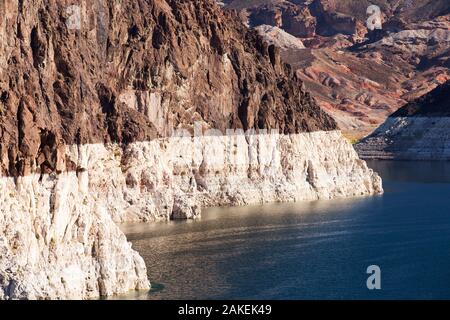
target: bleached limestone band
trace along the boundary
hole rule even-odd
[[[432,117],[417,116],[413,117],[389,117],[374,133],[357,145],[357,151],[362,158],[369,159],[429,160],[450,160],[450,134],[448,129],[450,126],[450,117]]]
[[[66,158],[76,166],[76,171],[52,175],[32,175],[18,178],[0,177],[0,298],[87,298],[103,295],[117,294],[136,289],[147,289],[149,285],[143,260],[132,248],[114,222],[137,221],[150,221],[173,218],[193,218],[199,215],[201,208],[207,206],[229,206],[281,201],[297,201],[377,194],[382,192],[381,179],[357,155],[353,148],[338,131],[285,135],[273,134],[182,137],[133,143],[125,147],[99,144],[65,146]]]
[[[189,136],[134,143],[123,149],[116,145],[97,145],[73,146],[67,149],[68,158],[78,165],[80,178],[89,180],[90,194],[103,203],[116,222],[156,220],[174,218],[192,218],[198,215],[201,207],[220,206],[233,206],[265,203],[324,199],[375,194],[382,192],[381,179],[360,160],[351,145],[341,137],[340,131],[295,134],[291,135],[267,134],[240,134],[221,136]]]

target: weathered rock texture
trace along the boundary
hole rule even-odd
[[[290,64],[321,107],[334,117],[339,127],[347,137],[358,140],[373,132],[392,113],[405,104],[427,93],[450,78],[450,14],[450,0],[400,0],[396,1],[376,0],[234,0],[228,2],[226,7],[240,11],[242,18],[256,28],[260,23],[270,24],[300,38],[307,49],[284,48],[281,59]],[[378,5],[381,9],[383,24],[382,29],[372,33],[366,29],[367,9],[372,4]]]
[[[97,144],[80,147],[72,147],[67,150],[67,157],[88,173],[91,188],[90,193],[99,203],[103,203],[116,222],[147,221],[194,218],[199,216],[201,207],[226,206],[236,206],[277,202],[325,199],[382,193],[381,181],[377,174],[367,168],[364,162],[359,160],[352,146],[336,131],[288,135],[233,132],[226,136],[218,134],[190,137],[187,132],[178,138],[159,139],[148,142],[133,143],[123,149],[114,144],[110,145]]]
[[[1,173],[14,176],[38,172],[62,171],[71,166],[58,150],[61,145],[106,142],[126,143],[168,136],[172,128],[191,127],[194,121],[203,121],[205,125],[222,130],[229,128],[279,128],[282,133],[290,133],[336,129],[336,123],[315,105],[308,94],[299,89],[300,83],[289,67],[281,62],[278,49],[262,42],[256,31],[247,29],[232,12],[224,12],[211,0],[184,0],[126,1],[120,2],[101,0],[90,2],[82,1],[80,30],[67,28],[68,20],[73,18],[73,13],[67,9],[71,1],[19,1],[7,0],[2,2],[4,15],[0,24],[0,67],[1,71],[0,90],[0,155]]]
[[[177,137],[129,144],[125,147],[114,144],[95,144],[64,146],[61,150],[67,159],[77,167],[77,171],[48,175],[34,174],[16,179],[8,177],[0,178],[0,298],[25,298],[30,299],[51,298],[76,299],[121,293],[134,289],[145,289],[149,286],[143,262],[113,222],[150,221],[173,219],[192,219],[198,217],[203,206],[226,206],[323,199],[378,194],[382,192],[381,179],[357,155],[353,148],[338,131],[305,133],[289,135],[233,132],[226,136],[215,135],[190,137],[187,131]]]
[[[83,298],[121,293],[131,289],[147,289],[148,283],[142,259],[131,249],[124,236],[112,221],[147,221],[194,218],[198,216],[202,207],[310,200],[377,194],[382,192],[381,179],[360,160],[351,145],[343,139],[339,131],[290,135],[242,133],[236,132],[227,136],[183,137],[131,143],[124,149],[115,144],[76,145],[64,147],[62,151],[70,161],[77,165],[78,171],[53,175],[34,174],[26,177],[0,179],[2,192],[0,199],[0,298]]]
[[[0,298],[86,298],[148,288],[145,266],[113,222],[195,218],[202,206],[237,205],[275,201],[288,201],[374,194],[382,191],[380,178],[364,164],[336,129],[336,122],[317,106],[289,66],[282,63],[278,47],[266,45],[257,33],[244,26],[235,12],[223,12],[213,0],[80,1],[77,8],[71,0],[4,0],[0,5],[0,75]],[[185,135],[194,131],[194,122],[200,132],[213,128],[224,134],[226,129],[256,130],[257,136],[240,134],[230,137],[170,138],[176,129],[186,129]],[[277,135],[266,137],[262,129],[277,129]],[[227,162],[216,161],[225,153]]]
[[[450,160],[450,80],[426,95],[415,101],[404,106],[388,118],[385,123],[381,126],[372,134],[360,142],[356,147],[361,157],[371,159],[392,159],[415,160]]]
[[[54,176],[33,174],[25,177],[12,178],[0,177],[0,299],[82,299],[124,293],[130,290],[149,290],[149,283],[144,262],[137,252],[133,251],[125,236],[114,223],[104,205],[91,194],[91,183],[87,172],[71,172]]]
[[[254,6],[250,12],[248,17],[250,26],[270,25],[282,28],[287,32],[297,37],[307,38],[315,35],[317,21],[311,14],[307,7],[301,7],[286,1],[276,1],[262,6]]]

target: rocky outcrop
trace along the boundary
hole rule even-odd
[[[32,175],[15,179],[7,177],[0,178],[0,272],[0,299],[83,299],[122,293],[132,290],[149,290],[149,283],[143,259],[132,249],[125,236],[114,223],[109,212],[91,193],[91,187],[87,172],[72,172],[56,175]]]
[[[149,287],[145,265],[113,222],[148,221],[175,219],[193,219],[199,217],[201,208],[215,206],[235,206],[273,202],[289,202],[379,194],[383,192],[380,177],[370,169],[338,131],[303,133],[290,135],[234,131],[225,136],[212,132],[190,137],[187,130],[175,137],[144,142],[135,142],[123,147],[116,144],[95,144],[66,146],[61,150],[67,159],[77,167],[77,171],[57,174],[34,174],[16,179],[7,177],[0,178],[2,193],[0,200],[0,299],[82,299],[122,293],[132,289],[143,290]]]
[[[381,179],[360,160],[351,146],[338,131],[282,135],[276,132],[264,133],[229,131],[227,136],[213,131],[191,137],[186,131],[176,137],[133,143],[122,149],[115,145],[90,145],[69,150],[67,156],[88,173],[92,194],[97,202],[105,204],[106,209],[116,222],[147,221],[194,218],[199,216],[201,207],[236,206],[265,203],[325,199],[382,193]],[[86,163],[80,163],[80,159],[85,159]]]
[[[386,0],[371,1],[367,0],[257,0],[227,0],[222,2],[229,8],[240,11],[248,11],[252,26],[267,24],[279,27],[292,34],[299,37],[312,37],[317,34],[323,36],[334,36],[339,33],[349,35],[356,35],[363,37],[368,31],[365,25],[368,18],[367,9],[370,5],[376,5],[380,7],[383,21],[383,30],[393,32],[404,30],[407,25],[434,20],[438,17],[450,14],[450,6],[447,0],[400,0],[396,1]]]
[[[305,47],[301,40],[295,37],[281,29],[280,28],[267,25],[261,25],[255,28],[258,32],[267,42],[276,46],[283,50],[291,50],[289,49],[298,50],[305,49]]]
[[[353,14],[345,14],[337,10],[338,3],[339,1],[316,0],[311,5],[311,9],[315,17],[317,17],[318,23],[318,27],[317,31],[320,35],[327,36],[331,36],[339,33],[349,35],[364,35],[367,31],[363,23],[357,19]]]
[[[295,201],[376,194],[382,192],[381,179],[364,164],[337,130],[336,122],[318,107],[290,66],[282,62],[278,47],[267,44],[257,32],[246,27],[235,12],[222,11],[213,0],[81,1],[78,6],[66,0],[7,0],[0,3],[3,14],[0,18],[0,243],[0,299],[83,298],[116,294],[149,287],[145,265],[113,222],[196,218],[203,206],[240,205],[278,201]],[[275,129],[277,134],[267,135],[269,129]],[[240,130],[229,135],[226,130]]]
[[[265,5],[260,7],[256,6],[251,9],[248,17],[250,26],[256,27],[262,25],[270,25],[276,27],[281,28],[295,37],[306,38],[315,36],[317,22],[315,17],[313,17],[307,7],[301,7],[289,2],[272,2],[271,4]]]
[[[356,147],[361,157],[369,159],[391,159],[414,160],[450,160],[450,103],[449,99],[450,93],[450,80],[426,95],[415,101],[406,105],[388,118],[385,123],[381,126],[372,134],[363,140]]]
[[[6,14],[0,25],[1,49],[0,107],[2,114],[0,121],[0,165],[2,174],[15,176],[39,172],[63,171],[70,166],[58,151],[61,145],[106,142],[127,143],[168,136],[175,127],[192,128],[193,121],[202,121],[206,127],[213,127],[223,131],[227,128],[278,128],[284,133],[292,133],[336,129],[336,123],[317,107],[306,92],[297,89],[302,85],[290,68],[281,62],[278,49],[263,42],[256,32],[245,27],[233,12],[223,11],[211,0],[149,1],[116,3],[104,0],[96,0],[92,6],[84,1],[71,12],[71,1],[23,1],[19,3],[10,0],[3,3]],[[72,26],[74,18],[81,19]]]

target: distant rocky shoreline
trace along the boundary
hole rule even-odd
[[[373,133],[356,145],[356,149],[361,158],[368,159],[413,160],[450,161],[450,80],[418,99],[404,106],[393,114]]]

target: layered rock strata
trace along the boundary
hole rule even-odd
[[[380,178],[364,164],[337,130],[336,122],[317,106],[289,65],[282,63],[278,48],[263,41],[256,31],[249,30],[234,12],[223,12],[213,0],[79,1],[7,0],[0,2],[0,9],[8,14],[0,15],[0,299],[90,298],[149,288],[145,266],[114,222],[196,218],[203,206],[239,205],[277,201],[295,201],[375,194],[382,192]],[[225,134],[227,129],[239,130],[230,135]],[[277,133],[268,135],[266,130],[275,129]],[[219,130],[210,137],[211,129]]]
[[[256,129],[278,128],[284,134],[336,129],[336,122],[316,106],[308,93],[300,89],[301,83],[290,67],[282,62],[278,48],[263,41],[256,31],[248,29],[233,12],[223,10],[212,0],[187,0],[127,1],[119,2],[96,0],[90,6],[88,1],[81,1],[76,5],[71,1],[51,1],[35,0],[19,1],[8,0],[1,3],[5,14],[0,21],[0,171],[5,175],[16,176],[39,172],[47,173],[74,169],[59,150],[61,145],[104,143],[128,143],[170,136],[174,127],[192,129],[194,122],[202,122],[204,126],[224,131],[229,128]]]
[[[389,159],[412,160],[450,160],[450,81],[447,82],[433,90],[429,93],[413,102],[406,105],[393,114],[373,133],[359,143],[356,147],[361,157],[368,159]]]

